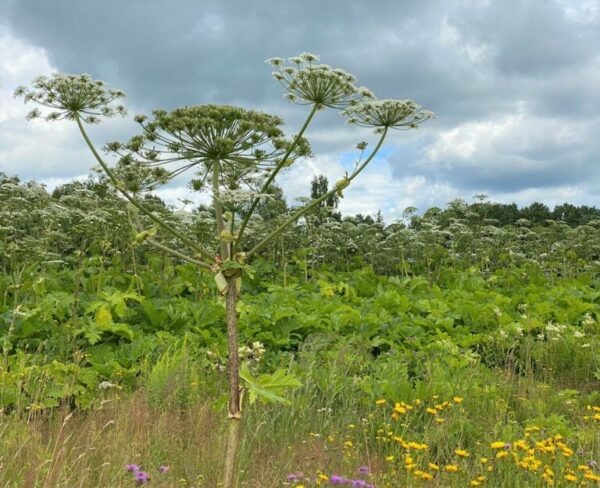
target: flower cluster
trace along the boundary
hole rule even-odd
[[[111,106],[118,99],[126,96],[121,90],[107,89],[103,81],[93,79],[87,74],[76,75],[68,74],[55,74],[50,77],[42,76],[35,79],[32,84],[34,88],[20,87],[15,90],[14,97],[24,97],[25,103],[32,101],[52,111],[44,115],[36,108],[27,114],[28,119],[43,117],[47,120],[60,120],[64,119],[75,120],[79,118],[88,123],[96,123],[100,121],[99,117],[109,117],[126,114],[126,109],[121,105]]]
[[[547,435],[543,428],[536,425],[525,426],[522,437],[512,440],[500,439],[489,442],[488,447],[476,454],[461,446],[452,449],[453,455],[449,455],[432,457],[434,451],[428,443],[409,441],[394,432],[394,426],[386,423],[385,427],[377,431],[377,439],[389,445],[388,454],[385,458],[396,477],[402,471],[419,481],[439,480],[445,477],[469,476],[467,486],[479,486],[494,482],[496,474],[511,469],[523,472],[549,486],[556,485],[560,481],[572,483],[579,482],[583,484],[600,481],[600,476],[596,471],[598,464],[594,459],[590,460],[583,448],[577,448],[569,444],[561,434]],[[463,398],[456,396],[450,401],[443,401],[430,406],[419,399],[412,403],[396,402],[390,404],[384,399],[377,400],[376,405],[380,407],[391,406],[391,416],[394,422],[402,418],[402,429],[410,425],[410,414],[415,418],[431,418],[436,422],[442,420],[441,413],[462,404]],[[582,419],[594,422],[600,421],[600,406],[587,406],[588,414]]]
[[[240,360],[251,361],[249,362],[259,363],[262,359],[264,355],[265,351],[265,347],[262,343],[258,341],[254,341],[250,346],[242,346],[238,348],[238,352]]]
[[[277,69],[272,75],[286,90],[285,98],[295,103],[315,105],[319,110],[328,107],[336,109],[342,109],[367,99],[373,99],[374,96],[371,91],[363,87],[355,87],[356,78],[342,69],[333,68],[328,65],[319,63],[319,57],[309,53],[304,53],[296,57],[289,58],[288,62],[282,58],[272,58],[265,61]]]
[[[134,477],[136,484],[141,485],[148,483],[150,480],[150,476],[148,472],[142,470],[141,466],[134,464],[126,464],[125,467],[126,472],[132,473]],[[170,467],[166,465],[162,465],[158,467],[158,472],[164,474],[170,472]]]
[[[319,473],[315,480],[317,486],[329,485],[336,486],[344,486],[352,488],[374,488],[374,485],[366,480],[371,474],[370,468],[367,466],[360,466],[358,469],[358,477],[354,478],[349,478],[341,475],[333,474],[329,476],[323,473]],[[312,481],[310,476],[306,476],[302,473],[292,473],[287,476],[287,484],[291,484],[295,488],[305,488],[305,483],[310,484]]]
[[[423,122],[434,117],[433,112],[425,109],[412,100],[372,100],[350,106],[343,111],[343,115],[347,117],[349,123],[358,125],[364,127],[372,127],[379,131],[386,129],[406,130],[415,128]]]
[[[160,166],[167,169],[161,178],[168,180],[190,169],[199,170],[200,179],[194,180],[194,189],[198,191],[204,186],[209,171],[216,160],[220,165],[220,185],[233,190],[265,170],[269,170],[281,162],[284,155],[288,154],[285,164],[289,165],[296,159],[310,154],[310,147],[306,139],[300,138],[296,141],[292,154],[287,153],[293,141],[285,139],[282,127],[283,121],[278,117],[261,112],[230,106],[202,105],[178,108],[172,111],[155,110],[153,119],[149,121],[145,116],[138,116],[134,119],[142,126],[142,134],[134,136],[127,142],[112,142],[106,145],[105,150],[118,156],[121,166],[142,165],[150,168]]]

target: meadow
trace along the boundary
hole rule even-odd
[[[391,225],[363,216],[341,219],[325,206],[298,223],[252,262],[252,274],[245,275],[238,310],[244,425],[238,465],[239,486],[255,487],[548,486],[595,486],[598,482],[600,410],[600,266],[599,259],[600,221],[571,206],[571,221],[541,214],[513,215],[504,224],[490,215],[508,208],[483,201],[471,204],[454,201],[444,210],[436,209]],[[214,284],[214,276],[135,237],[117,194],[105,183],[94,181],[66,185],[49,194],[41,185],[1,177],[0,264],[0,327],[2,331],[2,361],[0,365],[0,485],[8,487],[186,486],[219,487],[227,438],[227,343],[224,298]],[[174,225],[215,221],[210,209],[200,209],[189,214],[174,212],[157,200],[146,200]],[[265,218],[251,236],[256,240],[278,222]],[[209,242],[198,225],[195,238]]]

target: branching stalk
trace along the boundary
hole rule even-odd
[[[285,165],[287,160],[299,142],[318,109],[317,104],[313,104],[313,107],[302,127],[299,133],[295,137],[293,142],[281,160],[281,161],[273,170],[262,187],[260,193],[264,193],[277,175]],[[253,201],[248,212],[243,220],[236,240],[233,247],[234,251],[239,247],[244,231],[260,200],[260,194]]]
[[[143,205],[138,202],[127,190],[125,190],[114,173],[101,157],[95,148],[84,128],[79,115],[75,119],[82,135],[89,148],[97,161],[103,169],[117,190],[138,209],[145,214],[154,222],[171,234],[179,239],[197,252],[209,262],[213,261],[212,256],[200,246],[175,229],[175,228],[158,217]]]
[[[263,239],[246,254],[248,259],[269,244],[273,238],[280,234],[286,228],[322,202],[338,191],[338,188],[334,187],[334,188],[320,197],[314,200],[294,213],[280,225]],[[375,148],[369,156],[348,178],[348,184],[362,172],[365,167],[370,163],[379,150],[387,134],[387,128],[385,128],[382,133],[380,138]]]
[[[179,258],[187,262],[195,265],[199,267],[207,270],[211,270],[211,266],[206,263],[192,258],[176,250],[162,244],[152,239],[148,239],[145,241],[157,248],[162,250],[167,253]]]

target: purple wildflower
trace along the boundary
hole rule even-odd
[[[358,473],[361,475],[369,475],[370,473],[370,468],[367,466],[362,466],[358,468]]]
[[[125,468],[127,472],[132,472],[136,473],[136,472],[140,471],[140,466],[135,464],[127,464],[126,463]]]
[[[292,473],[287,476],[287,481],[290,482],[296,482],[301,480],[303,476],[303,474],[301,473]]]
[[[161,473],[166,473],[170,471],[170,467],[166,465],[162,465],[158,467],[158,471]]]
[[[368,485],[366,481],[359,479],[354,479],[356,480],[351,480],[351,487],[354,488],[366,488]]]
[[[329,480],[330,484],[333,485],[342,485],[347,484],[349,480],[346,478],[342,476],[336,475],[332,475]]]
[[[142,471],[139,471],[135,472],[135,479],[137,484],[141,485],[146,483],[149,482],[150,478],[147,472]]]

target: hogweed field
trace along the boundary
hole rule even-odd
[[[592,207],[496,204],[477,194],[473,204],[454,199],[445,209],[405,210],[403,219],[386,225],[380,216],[341,216],[336,208],[345,191],[374,158],[393,130],[413,129],[434,116],[411,100],[377,100],[348,73],[319,63],[318,57],[305,53],[297,58],[269,60],[288,100],[309,108],[299,133],[286,139],[281,118],[236,107],[205,105],[135,117],[142,131],[125,143],[110,142],[103,149],[117,160],[109,164],[95,147],[85,126],[125,112],[125,107],[112,104],[125,95],[84,74],[41,77],[15,93],[38,105],[28,117],[71,121],[101,168],[89,180],[61,185],[50,194],[43,185],[0,174],[0,485],[8,487],[294,487],[595,486],[600,479],[600,211]],[[357,143],[355,168],[330,187],[325,177],[314,178],[310,196],[291,209],[274,179],[279,172],[312,153],[304,134],[312,119],[325,109],[338,111],[354,125],[374,129],[376,144]],[[190,189],[210,193],[212,203],[183,211],[167,206],[150,192],[191,168]]]

